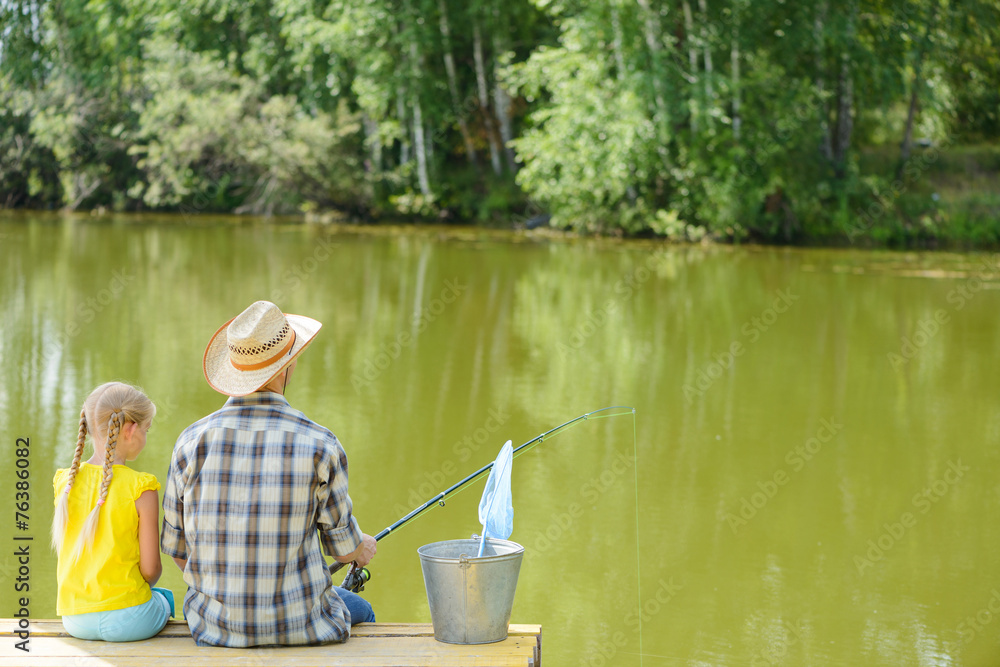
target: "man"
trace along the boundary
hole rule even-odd
[[[345,452],[334,434],[291,407],[283,395],[300,355],[323,325],[310,318],[282,313],[275,304],[259,300],[218,330],[207,346],[202,367],[210,387],[230,397],[222,408],[188,427],[176,441],[164,490],[161,549],[178,563],[188,587],[183,610],[196,644],[232,647],[317,644],[347,640],[353,623],[374,621],[371,606],[362,597],[333,585],[319,545],[339,562],[365,566],[376,553],[376,541],[361,532],[352,513]]]

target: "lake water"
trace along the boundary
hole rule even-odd
[[[557,665],[992,665],[1000,661],[1000,393],[999,278],[998,255],[676,246],[608,240],[571,240],[462,228],[339,228],[228,218],[58,216],[8,213],[0,217],[0,458],[6,519],[0,523],[2,599],[14,598],[14,536],[31,536],[31,616],[54,617],[54,556],[47,546],[53,470],[69,465],[81,402],[95,385],[114,378],[140,384],[160,407],[146,450],[133,465],[164,480],[173,443],[181,429],[224,403],[201,376],[202,353],[213,331],[258,298],[323,321],[323,330],[302,357],[287,393],[292,404],[339,435],[350,457],[351,495],[361,527],[372,535],[432,495],[493,459],[506,439],[519,443],[585,412],[612,405],[634,406],[636,414],[584,422],[516,459],[512,479],[515,540],[526,547],[511,621],[543,624],[545,659]],[[477,534],[481,483],[381,541],[366,593],[382,622],[430,622],[417,551],[422,544]],[[31,510],[28,530],[14,527],[15,438],[30,437]],[[166,558],[161,586],[185,590],[179,570]]]

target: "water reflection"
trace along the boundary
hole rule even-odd
[[[518,443],[583,412],[615,403],[637,407],[635,452],[630,417],[590,422],[519,457],[514,469],[515,539],[527,547],[513,620],[545,624],[546,652],[561,664],[639,664],[640,649],[649,664],[991,664],[1000,649],[988,626],[967,644],[958,625],[984,608],[1000,574],[997,526],[1000,414],[990,397],[997,395],[997,261],[993,255],[683,247],[609,241],[559,242],[480,230],[323,228],[226,220],[195,225],[137,216],[107,220],[24,215],[0,218],[4,260],[0,270],[0,411],[5,433],[31,435],[36,536],[48,522],[47,485],[55,468],[68,463],[81,401],[92,387],[111,378],[138,382],[161,408],[138,467],[164,478],[170,449],[180,429],[222,404],[201,378],[200,359],[212,331],[256,298],[272,298],[288,311],[317,317],[325,327],[296,370],[290,401],[339,435],[349,452],[357,515],[369,533],[391,524],[414,499],[457,480],[491,459],[507,437]],[[368,592],[383,621],[429,621],[416,548],[431,541],[460,538],[477,531],[478,486],[383,542]],[[54,557],[36,569],[38,616],[54,616]],[[914,498],[940,481],[956,461],[970,470],[926,508]],[[879,558],[859,571],[857,563],[888,532]],[[163,583],[180,592],[184,582],[168,562]],[[833,437],[817,440],[824,421],[843,425]],[[949,317],[932,334],[926,325],[941,310]],[[914,519],[897,538],[895,525],[907,511]],[[7,471],[13,458],[5,447],[0,462]]]

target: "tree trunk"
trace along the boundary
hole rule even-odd
[[[491,165],[495,174],[499,176],[502,172],[502,168],[499,143],[497,139],[490,111],[489,97],[485,69],[482,47],[482,41],[478,19],[474,19],[473,29],[474,45],[474,57],[480,106],[484,117],[484,124],[490,149]]]
[[[498,37],[499,29],[495,29],[493,41],[494,57],[494,104],[495,114],[499,122],[500,135],[502,140],[505,161],[510,172],[515,174],[517,170],[515,155],[509,144],[514,139],[512,127],[511,109],[511,100],[507,92],[500,83],[500,78],[496,70],[499,57],[504,51],[505,45],[502,39]],[[495,26],[499,25],[498,11],[494,10]]]
[[[922,51],[918,56],[918,60],[916,64],[912,84],[912,88],[903,138],[900,148],[900,163],[897,169],[896,176],[897,179],[901,178],[905,164],[909,160],[912,148],[912,130],[916,111],[918,104],[919,89],[921,84],[921,69],[923,57]]]
[[[707,0],[699,0],[699,8],[701,15],[701,26],[700,31],[704,56],[705,74],[704,78],[705,90],[705,99],[706,123],[710,130],[713,123],[711,110],[714,106],[713,73],[713,68],[709,30],[709,26],[707,4]]]
[[[397,116],[402,135],[400,138],[400,165],[407,164],[410,160],[410,148],[409,133],[407,119],[408,116],[406,106],[406,91],[401,82],[397,86],[396,104],[397,102]]]
[[[853,77],[851,55],[855,39],[855,23],[857,18],[858,8],[857,0],[853,0],[850,7],[845,41],[845,45],[842,49],[840,58],[841,62],[838,80],[838,96],[837,121],[833,147],[834,169],[836,178],[843,179],[846,174],[847,159],[853,127]]]
[[[838,80],[837,113],[835,131],[833,139],[833,162],[836,179],[842,179],[846,173],[847,154],[849,149],[853,125],[853,82],[850,59],[846,51],[841,54],[841,64]]]
[[[511,114],[511,100],[507,92],[501,85],[499,80],[495,80],[494,93],[495,112],[500,122],[500,133],[503,144],[504,154],[508,168],[512,173],[516,173],[517,167],[515,155],[509,143],[514,139]]]
[[[101,179],[96,177],[88,182],[88,176],[84,173],[78,173],[73,175],[73,184],[71,192],[68,193],[74,200],[67,205],[68,210],[73,211],[77,210],[87,198],[91,196],[101,185]]]
[[[624,81],[626,74],[626,68],[623,50],[623,34],[620,17],[617,5],[611,4],[611,10],[613,37],[613,50],[615,59],[616,79],[619,83]],[[630,203],[634,205],[637,201],[638,195],[636,188],[631,182],[626,188],[626,194]],[[634,180],[636,170],[634,162],[630,161],[628,166],[630,174]]]
[[[932,25],[936,22],[937,14],[937,3],[933,4],[930,19],[926,25],[917,55],[912,82],[912,89],[903,138],[900,149],[900,161],[896,174],[896,180],[902,179],[905,163],[909,160],[912,148],[912,131],[915,115],[918,105],[919,92],[922,85],[922,67],[929,44],[929,38]]]
[[[832,137],[830,131],[828,102],[825,97],[824,69],[824,25],[827,9],[827,4],[825,0],[818,5],[818,7],[814,23],[815,59],[816,79],[815,83],[819,105],[821,136],[820,151],[828,163],[832,163],[833,159]]]
[[[424,132],[427,160],[433,165],[433,161],[435,148],[435,143],[433,139],[433,130],[429,122],[424,124]]]
[[[732,106],[732,129],[734,141],[738,144],[741,137],[741,126],[742,122],[741,113],[740,67],[739,30],[738,16],[735,15],[737,9],[734,4],[733,13],[734,11],[731,50],[731,62],[733,95]]]
[[[664,72],[661,63],[662,59],[661,50],[661,31],[658,16],[651,7],[649,0],[637,0],[644,16],[644,36],[647,47],[650,52],[655,109],[654,118],[659,134],[657,146],[657,151],[664,165],[670,167],[670,162],[667,147],[669,137],[670,119],[664,96],[663,83]]]
[[[432,193],[429,182],[427,163],[427,153],[424,138],[424,131],[422,109],[418,85],[419,81],[418,74],[420,60],[415,37],[409,44],[412,71],[411,100],[411,106],[413,110],[413,126],[414,146],[416,154],[417,164],[418,185],[422,195],[426,197],[431,197]]]
[[[841,54],[841,64],[838,82],[838,101],[836,131],[834,139],[833,154],[835,173],[838,179],[843,178],[846,172],[846,163],[853,127],[853,80],[850,57],[846,50]]]
[[[444,51],[444,61],[453,108],[464,146],[467,158],[471,165],[478,168],[478,158],[469,129],[464,106],[461,101],[458,90],[456,71],[452,50],[449,25],[445,0],[439,0],[440,22],[440,31],[442,36]]]
[[[427,153],[425,148],[422,109],[419,97],[414,90],[412,103],[414,112],[413,115],[413,127],[417,164],[418,184],[422,195],[429,198],[433,194],[430,188],[427,165]]]
[[[370,158],[369,172],[377,176],[381,174],[382,170],[382,146],[377,123],[368,114],[364,114],[362,120],[369,151],[369,160]]]
[[[615,60],[616,72],[616,79],[623,82],[626,72],[623,51],[623,35],[620,17],[617,5],[611,4],[611,13],[613,36],[613,51]]]
[[[685,30],[685,40],[688,46],[688,56],[690,71],[689,80],[693,87],[692,93],[688,98],[691,120],[691,126],[692,134],[697,135],[699,131],[699,115],[700,105],[698,99],[700,90],[697,85],[697,80],[699,68],[696,43],[694,36],[694,25],[692,12],[688,0],[683,0],[682,4],[684,16]]]
[[[383,162],[383,147],[379,133],[378,123],[365,113],[362,117],[365,139],[369,152],[369,158],[367,169],[374,197],[376,201],[382,198],[383,194],[382,190]]]

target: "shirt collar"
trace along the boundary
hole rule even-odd
[[[258,391],[245,396],[237,397],[230,397],[226,402],[225,406],[241,407],[245,406],[264,405],[289,406],[287,398],[280,394],[266,390],[264,391]]]

